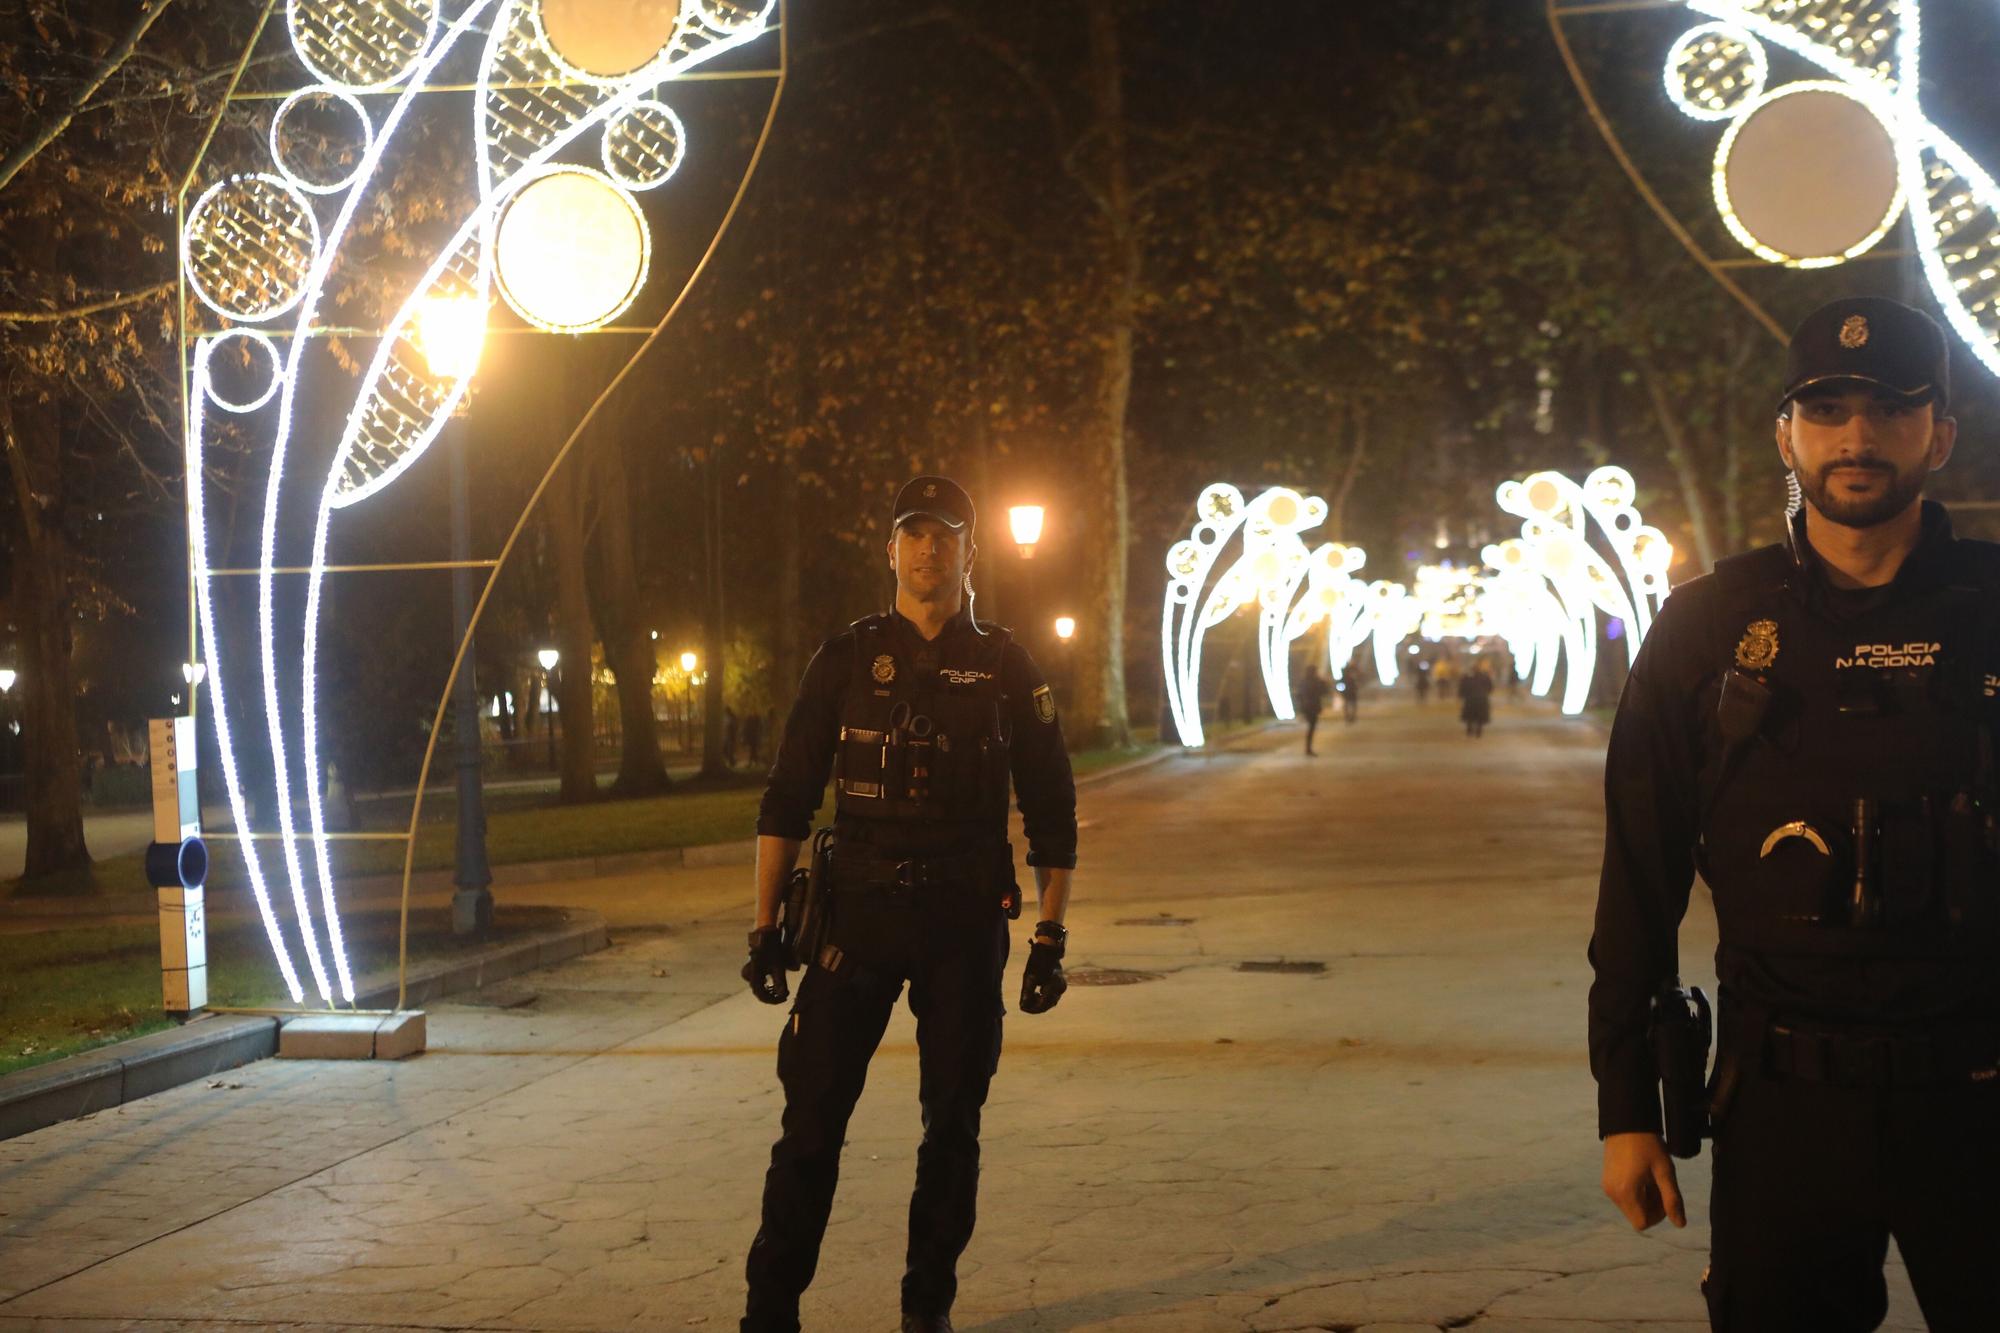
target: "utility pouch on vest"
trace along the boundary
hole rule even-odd
[[[1772,694],[1770,687],[1754,676],[1739,668],[1733,668],[1724,675],[1717,710],[1718,729],[1724,744],[1733,748],[1746,744],[1755,736],[1771,706]]]
[[[1663,987],[1652,999],[1649,1037],[1661,1083],[1664,1134],[1670,1154],[1683,1158],[1698,1157],[1702,1138],[1708,1135],[1707,1062],[1713,1034],[1711,1009],[1705,994],[1698,988],[1680,988],[1677,979]]]

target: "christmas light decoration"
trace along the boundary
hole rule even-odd
[[[1808,268],[1839,263],[1873,247],[1908,207],[1920,262],[1935,299],[1953,329],[1985,367],[2000,375],[2000,191],[1991,174],[1926,115],[1920,103],[1921,7],[1917,0],[1684,0],[1689,10],[1714,21],[1685,33],[1669,51],[1666,91],[1675,105],[1691,116],[1730,122],[1716,156],[1714,192],[1723,221],[1746,248],[1772,262]],[[1785,99],[1798,99],[1791,109],[1809,114],[1843,140],[1830,148],[1845,166],[1866,165],[1870,136],[1854,127],[1856,116],[1872,119],[1887,142],[1892,182],[1876,191],[1881,217],[1824,253],[1801,254],[1760,238],[1732,203],[1730,160],[1763,119],[1776,123]],[[1762,43],[1777,47],[1811,64],[1828,77],[1762,90],[1765,55],[1749,49]],[[1862,191],[1857,206],[1868,209],[1868,194]],[[1808,227],[1824,221],[1808,215]]]
[[[208,410],[247,414],[275,405],[257,565],[259,664],[282,859],[307,963],[323,1000],[355,998],[334,891],[318,778],[317,647],[332,516],[381,492],[420,457],[466,391],[477,355],[427,357],[424,343],[441,348],[440,311],[481,323],[494,293],[536,326],[575,332],[603,324],[629,305],[647,275],[651,238],[631,192],[660,186],[679,167],[687,139],[680,119],[652,94],[660,85],[763,34],[773,4],[697,0],[468,0],[447,25],[437,0],[286,0],[286,22],[296,57],[318,82],[281,100],[267,135],[274,173],[236,174],[213,183],[183,217],[180,260],[191,293],[225,325],[191,339],[187,436],[192,576],[227,793],[239,831],[249,831],[226,700],[201,490]],[[454,107],[431,83],[439,67],[471,38],[481,42],[472,102],[479,199],[384,328],[334,447],[313,530],[301,661],[280,663],[276,646],[298,627],[280,624],[274,589],[287,466],[303,369],[329,272],[390,145],[421,100]],[[354,120],[354,166],[336,178],[293,155],[296,116],[340,110]],[[263,858],[247,837],[241,849],[272,947],[295,1002],[302,994],[297,971],[272,911]],[[586,135],[597,135],[606,170],[555,164],[555,156]],[[303,716],[300,753],[290,753],[280,701],[296,678]],[[224,352],[245,359],[259,391],[218,385]],[[295,323],[285,347],[246,325],[290,315]],[[318,914],[308,900],[298,841],[311,841]],[[292,790],[303,776],[310,834],[295,832]],[[390,98],[376,119],[354,94]]]

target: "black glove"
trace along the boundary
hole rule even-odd
[[[749,956],[740,974],[758,999],[767,1004],[781,1004],[789,998],[786,957],[780,930],[775,926],[751,931],[748,937]]]
[[[1059,923],[1043,922],[1036,926],[1036,936],[1049,936],[1055,943],[1047,943],[1038,938],[1032,944],[1024,970],[1020,1006],[1023,1013],[1040,1015],[1056,1006],[1068,985],[1061,964],[1066,948],[1066,931]]]

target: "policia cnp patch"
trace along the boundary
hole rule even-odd
[[[1036,689],[1032,696],[1036,715],[1039,721],[1045,724],[1052,724],[1057,716],[1051,688],[1045,684]]]

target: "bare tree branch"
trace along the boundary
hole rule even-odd
[[[136,292],[120,294],[92,303],[59,310],[42,312],[24,311],[0,311],[0,323],[46,323],[66,321],[145,301],[173,289],[177,280],[167,280]]]
[[[58,115],[18,147],[0,165],[0,191],[4,189],[18,173],[65,130],[92,95],[129,59],[143,36],[173,0],[144,0],[141,10],[128,32],[107,54],[95,77],[78,89]]]

